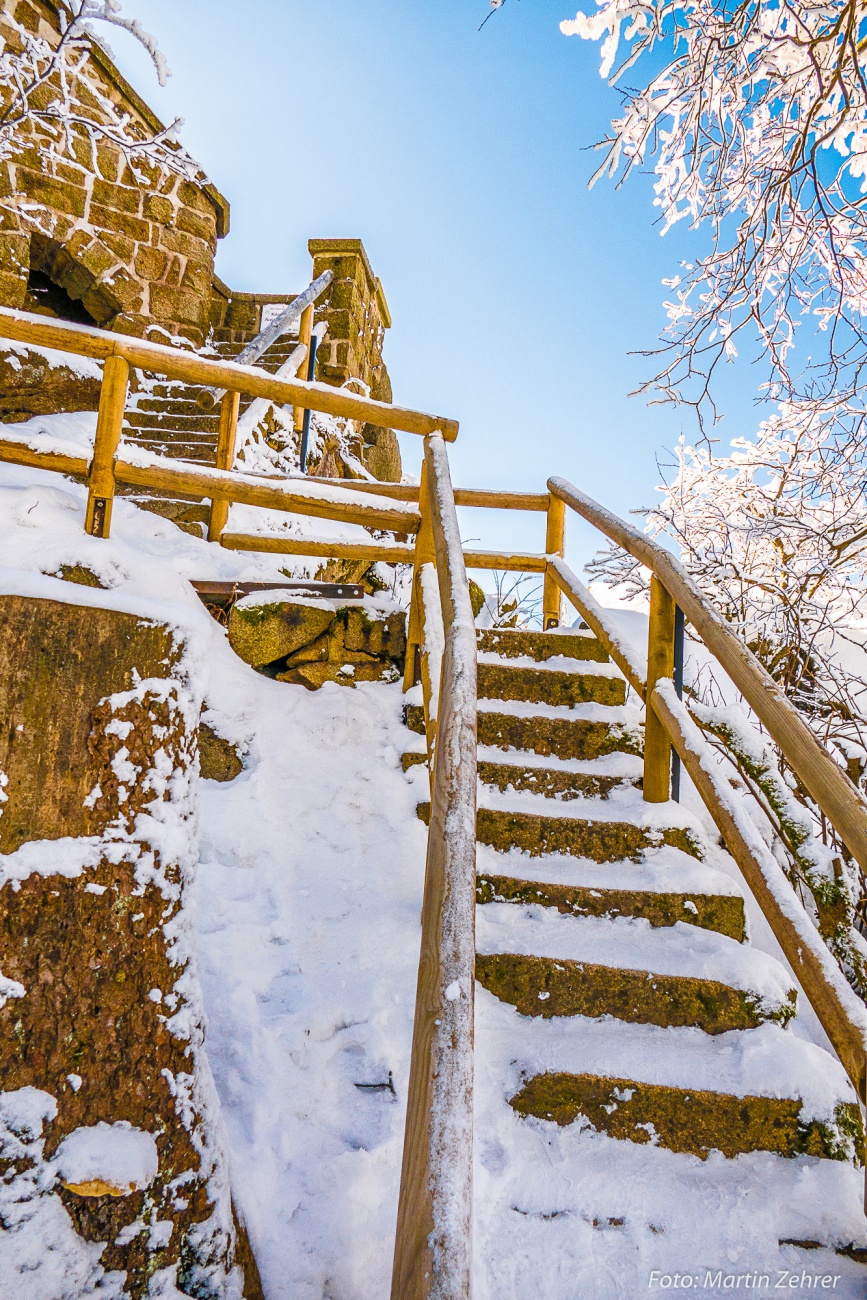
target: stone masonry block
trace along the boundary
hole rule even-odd
[[[87,193],[83,187],[67,184],[49,177],[22,169],[18,169],[18,183],[25,196],[59,212],[80,218],[84,217],[87,204]]]
[[[108,206],[122,212],[137,215],[142,211],[142,195],[140,190],[114,184],[100,179],[94,181],[92,192],[92,203]]]
[[[178,229],[197,237],[208,244],[215,237],[216,229],[216,220],[212,209],[210,213],[200,213],[187,207],[183,207],[179,210],[176,223]]]
[[[172,225],[175,210],[169,200],[160,195],[150,194],[145,197],[144,204],[144,215],[148,218],[163,225]]]
[[[207,315],[207,305],[199,295],[189,290],[161,285],[152,285],[150,294],[152,315],[157,321],[170,321],[201,327],[205,326]]]
[[[89,217],[92,224],[96,226],[129,236],[137,242],[144,243],[150,243],[151,229],[149,223],[134,215],[117,211],[92,202],[90,208]]]
[[[182,278],[182,285],[192,289],[206,297],[208,293],[211,281],[211,264],[197,263],[190,261],[187,265]]]
[[[96,155],[98,173],[106,180],[110,182],[116,182],[121,168],[122,157],[119,149],[106,141],[101,141],[97,144]]]
[[[148,282],[159,280],[165,270],[168,260],[167,255],[160,250],[150,247],[140,247],[135,257],[134,265],[136,273]]]

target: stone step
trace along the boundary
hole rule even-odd
[[[575,659],[607,663],[610,659],[601,644],[592,633],[573,630],[552,630],[547,632],[512,629],[477,629],[478,651],[506,657],[529,657],[540,663],[552,657],[565,656]]]
[[[483,987],[526,1017],[613,1017],[623,1022],[671,1027],[695,1027],[710,1035],[754,1028],[767,1021],[785,1025],[796,1011],[797,1000],[790,973],[772,957],[715,931],[680,924],[666,929],[650,927],[642,919],[563,916],[553,907],[517,907],[505,902],[492,902],[478,909],[476,975]]]
[[[218,424],[218,420],[204,412],[196,414],[185,414],[177,413],[173,410],[160,413],[139,410],[130,413],[130,424],[140,429],[191,431],[199,431],[211,433]]]
[[[478,841],[502,852],[517,849],[534,857],[550,854],[565,854],[598,862],[637,861],[644,850],[664,844],[677,848],[695,857],[701,857],[699,846],[688,829],[680,827],[650,828],[623,821],[547,816],[524,812],[478,807],[476,825]],[[417,816],[427,824],[430,816],[430,802],[424,801],[417,804]]]
[[[626,696],[626,682],[622,677],[606,673],[575,672],[513,665],[506,662],[479,661],[478,666],[478,694],[481,699],[537,702],[556,707],[592,702],[614,706],[623,706]]]
[[[496,762],[479,758],[478,767],[479,779],[486,785],[506,792],[510,790],[532,793],[567,802],[579,798],[608,798],[613,790],[628,787],[641,788],[641,776],[630,777],[585,771],[578,772],[566,769]],[[405,770],[412,763],[406,761]],[[421,755],[422,761],[426,761],[426,755]]]
[[[478,712],[478,744],[496,748],[522,750],[545,756],[553,755],[561,759],[592,760],[618,751],[638,755],[642,752],[641,740],[635,728],[623,723],[598,721],[594,719],[561,717],[529,716],[485,709]],[[406,705],[406,723],[409,729],[418,734],[425,734],[422,705]]]
[[[577,916],[644,918],[652,927],[669,927],[681,922],[717,932],[742,943],[746,937],[746,923],[743,898],[733,894],[718,895],[693,891],[683,892],[629,888],[600,888],[589,885],[539,881],[481,870],[477,876],[476,899],[482,905],[497,902],[554,907],[563,915]]]
[[[603,1019],[523,1019],[517,1034],[514,1008],[479,988],[476,1001],[476,1035],[485,1041],[488,1069],[477,1079],[477,1108],[499,1125],[510,1102],[520,1114],[550,1121],[549,1142],[557,1143],[553,1125],[578,1121],[612,1137],[704,1156],[714,1148],[728,1156],[758,1148],[786,1156],[807,1153],[856,1162],[863,1158],[863,1129],[855,1092],[838,1060],[824,1049],[770,1022],[749,1031],[715,1036],[689,1030]]]
[[[864,1134],[859,1108],[852,1102],[839,1102],[832,1117],[826,1120],[805,1117],[801,1099],[734,1095],[719,1092],[653,1084],[630,1079],[561,1072],[548,1072],[531,1077],[509,1103],[521,1116],[532,1116],[564,1126],[584,1117],[596,1131],[621,1140],[654,1145],[706,1159],[712,1150],[731,1158],[753,1151],[767,1151],[788,1158],[802,1155],[864,1163]]]
[[[521,1015],[547,1018],[567,1016],[612,1017],[632,1023],[674,1027],[692,1026],[712,1035],[754,1028],[768,1020],[787,1021],[795,1011],[795,1004],[768,1012],[750,991],[734,988],[720,981],[691,976],[660,974],[600,964],[514,953],[476,954],[476,979],[502,1001],[512,1004]]]

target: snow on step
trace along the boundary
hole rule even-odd
[[[476,1012],[477,1033],[484,1035],[483,1069],[503,1097],[510,1097],[530,1075],[558,1071],[627,1077],[646,1083],[686,1089],[714,1090],[740,1096],[799,1097],[807,1119],[829,1119],[839,1103],[857,1101],[853,1087],[838,1060],[822,1048],[777,1025],[768,1022],[748,1031],[734,1031],[712,1037],[692,1027],[669,1027],[584,1018],[522,1021],[517,1035],[514,1010],[485,990],[479,990]]]
[[[498,651],[487,651],[479,650],[477,657],[477,663],[513,669],[530,669],[540,674],[560,672],[576,673],[585,676],[593,676],[606,677],[624,680],[620,669],[610,661],[604,662],[574,657],[564,653],[551,655],[541,661],[531,655],[511,654],[504,654]]]
[[[681,923],[665,929],[652,928],[646,920],[635,918],[611,919],[563,916],[553,908],[537,906],[521,908],[505,903],[492,903],[477,911],[477,950],[484,968],[484,957],[513,956],[538,959],[554,969],[562,962],[640,973],[653,989],[653,976],[704,981],[746,993],[759,1018],[788,1020],[795,1008],[795,993],[790,975],[774,957],[714,932]]]
[[[705,838],[698,819],[679,803],[672,801],[656,804],[644,802],[640,789],[630,785],[619,786],[605,799],[589,797],[567,803],[561,807],[559,803],[554,811],[548,798],[532,791],[511,790],[504,792],[494,787],[481,785],[478,804],[481,808],[540,817],[605,822],[628,822],[645,830],[663,830],[677,827],[691,832],[697,843]]]
[[[639,779],[643,773],[643,763],[638,755],[621,751],[615,751],[593,759],[585,760],[546,755],[543,762],[539,761],[540,756],[530,751],[514,748],[506,749],[480,744],[478,748],[478,763],[489,762],[502,766],[513,766],[517,768],[537,768],[541,771],[550,770],[565,774],[611,776],[633,781]]]
[[[840,1065],[823,1050],[771,1025],[711,1037],[689,1028],[665,1028],[585,1021],[571,1022],[567,1033],[562,1022],[530,1023],[515,1054],[514,1019],[490,995],[481,994],[476,1020],[488,1037],[487,1080],[477,1079],[495,1102],[498,1080],[502,1099],[521,1115],[564,1125],[590,1125],[600,1133],[642,1145],[648,1142],[705,1158],[714,1148],[730,1157],[761,1148],[787,1158],[803,1154],[856,1162],[863,1154],[857,1099]]]
[[[722,873],[698,867],[694,859],[678,850],[666,846],[647,855],[655,860],[652,868],[627,862],[618,864],[613,877],[609,864],[601,865],[586,859],[570,859],[561,855],[529,860],[523,854],[493,855],[484,850],[479,853],[476,896],[478,903],[507,902],[513,905],[545,905],[571,916],[643,917],[653,926],[668,927],[679,921],[718,931],[742,943],[746,938],[745,900],[732,879]]]
[[[531,882],[584,886],[601,890],[612,887],[634,890],[659,890],[743,897],[743,891],[731,876],[698,862],[694,857],[668,845],[648,850],[641,862],[625,861],[615,865],[561,855],[532,858],[516,849],[509,853],[500,853],[480,844],[477,851],[477,874],[501,874]]]

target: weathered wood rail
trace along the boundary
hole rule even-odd
[[[867,871],[867,802],[817,740],[777,685],[668,552],[561,478],[549,479],[546,494],[452,488],[445,443],[457,437],[457,422],[168,347],[0,308],[0,336],[100,359],[105,367],[93,457],[43,449],[14,437],[0,438],[0,460],[85,478],[88,484],[87,531],[107,537],[116,483],[169,490],[212,503],[209,539],[235,549],[413,564],[405,687],[421,684],[432,788],[420,955],[391,1300],[468,1300],[471,1294],[472,1190],[472,1060],[474,961],[476,768],[476,641],[465,569],[499,569],[543,574],[543,624],[546,629],[560,624],[562,595],[577,609],[647,707],[643,797],[654,803],[669,799],[672,747],[677,752],[748,883],[862,1101],[867,1103],[867,1010],[846,981],[781,869],[740,807],[673,685],[675,611],[678,606],[754,711],[857,862]],[[419,434],[426,439],[420,486],[242,474],[230,468],[240,393]],[[131,367],[223,390],[220,447],[214,469],[122,449],[120,436]],[[644,662],[564,561],[566,508],[575,511],[652,573],[648,650]],[[546,515],[545,550],[535,554],[462,550],[455,507],[534,511]],[[224,527],[230,502],[342,521],[393,533],[393,540],[336,540],[230,533]]]

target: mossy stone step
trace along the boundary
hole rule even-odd
[[[634,730],[622,724],[590,720],[518,715],[480,709],[478,716],[478,741],[480,745],[497,748],[523,750],[545,756],[553,755],[562,759],[591,760],[615,752],[623,752],[638,755],[642,754],[641,740]],[[417,734],[424,734],[424,722],[422,705],[406,705],[406,723],[409,729]]]
[[[523,905],[534,904],[557,908],[560,913],[577,916],[644,918],[654,927],[669,927],[680,921],[722,934],[739,942],[744,942],[746,935],[743,899],[737,895],[711,895],[699,893],[662,892],[638,889],[597,888],[589,886],[553,884],[482,872],[477,876],[476,897],[478,903],[507,902]]]
[[[607,799],[614,789],[627,786],[641,787],[641,776],[633,778],[584,772],[571,772],[567,770],[502,763],[480,760],[478,764],[478,774],[482,783],[505,792],[510,789],[538,794],[547,797],[569,801],[579,798],[596,798]]]
[[[501,1001],[514,1005],[519,1014],[546,1018],[578,1015],[594,1018],[609,1015],[626,1022],[671,1027],[696,1027],[711,1035],[755,1027],[768,1020],[785,1025],[796,1011],[796,995],[791,989],[788,1002],[771,1010],[762,1006],[761,998],[754,993],[700,977],[658,974],[586,962],[510,953],[476,954],[476,979]]]
[[[626,683],[623,678],[599,674],[552,670],[499,663],[479,662],[478,667],[478,694],[481,699],[543,702],[552,706],[568,706],[590,702],[614,706],[623,705],[626,697]]]
[[[638,860],[645,849],[665,844],[680,849],[694,857],[700,857],[700,850],[687,829],[681,828],[648,829],[626,822],[590,820],[479,808],[477,812],[477,840],[504,853],[516,848],[534,857],[555,853],[563,853],[600,862],[615,862],[627,859]],[[430,815],[430,802],[420,802],[417,809],[418,817],[427,823]]]
[[[476,634],[479,651],[507,657],[528,657],[540,662],[558,656],[609,663],[609,656],[599,641],[591,634],[576,632],[547,632],[512,629],[479,629]]]
[[[583,1116],[597,1130],[614,1138],[645,1144],[651,1141],[670,1150],[706,1158],[713,1149],[730,1158],[752,1151],[768,1151],[788,1158],[805,1155],[864,1163],[864,1128],[857,1105],[841,1102],[829,1121],[802,1120],[800,1100],[733,1095],[582,1074],[551,1072],[532,1077],[509,1102],[520,1115],[550,1120],[563,1127]]]

